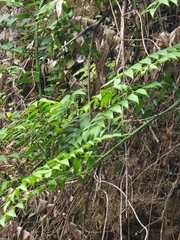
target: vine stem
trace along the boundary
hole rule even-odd
[[[131,133],[126,137],[118,143],[103,155],[98,159],[96,163],[98,163],[105,158],[116,149],[123,144],[129,139],[136,134],[142,130],[151,123],[155,120],[163,116],[174,109],[175,108],[179,105],[180,105],[180,99],[179,99],[167,109],[158,114],[154,116],[146,122],[143,124],[141,126]]]

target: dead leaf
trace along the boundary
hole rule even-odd
[[[73,235],[76,240],[82,240],[83,239],[82,236],[82,232],[81,231],[77,229],[77,225],[71,222],[69,225],[69,229],[70,231]]]
[[[57,18],[59,19],[62,14],[62,4],[63,0],[58,0],[56,6],[56,10]]]
[[[180,26],[178,27],[172,32],[171,33],[169,38],[170,38],[169,42],[169,46],[172,46],[178,44],[180,41]]]

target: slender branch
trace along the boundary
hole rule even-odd
[[[133,136],[137,134],[137,133],[141,131],[147,126],[155,120],[163,116],[174,109],[175,108],[179,105],[180,105],[180,99],[179,99],[167,109],[158,114],[154,116],[149,120],[142,125],[133,132],[131,133],[121,141],[118,143],[112,148],[99,158],[96,163],[98,163],[105,158],[116,149],[120,146],[122,145],[129,139]]]

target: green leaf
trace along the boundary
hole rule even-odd
[[[114,116],[112,111],[111,110],[107,110],[104,112],[104,116],[105,116],[109,119],[113,119]]]
[[[0,23],[3,22],[3,21],[8,19],[10,15],[11,14],[2,14],[4,15],[0,17]]]
[[[6,224],[5,223],[6,219],[4,215],[3,217],[0,218],[0,225],[3,227],[5,227]]]
[[[137,64],[134,64],[131,68],[139,71],[140,70],[142,69],[142,65],[139,63],[135,63]]]
[[[168,6],[169,6],[169,0],[159,0],[157,1],[161,4],[164,4]]]
[[[87,166],[90,171],[93,170],[96,164],[96,163],[95,159],[90,157],[87,162]]]
[[[167,90],[165,89],[163,89],[159,92],[158,97],[158,102],[162,100],[167,92]]]
[[[151,116],[153,112],[152,109],[147,109],[144,113],[142,117],[143,119],[147,118]]]
[[[100,104],[101,109],[102,108],[107,107],[108,104],[111,99],[111,97],[112,97],[110,93],[107,93],[103,98]]]
[[[68,13],[69,12],[69,8],[67,3],[64,1],[62,3],[62,8],[65,13]]]
[[[82,166],[81,161],[80,159],[74,159],[73,161],[73,165],[74,173],[77,174],[81,167]]]
[[[150,64],[149,67],[151,69],[160,69],[154,64]]]
[[[148,96],[147,91],[144,89],[142,88],[135,91],[135,92],[143,95]]]
[[[16,52],[22,54],[27,54],[26,49],[19,47],[15,48],[12,48],[11,51]]]
[[[148,85],[144,86],[145,89],[157,88],[162,87],[161,83],[157,82],[154,82]]]
[[[90,131],[90,135],[94,138],[93,139],[98,137],[100,135],[102,128],[103,127],[96,125],[98,126],[93,127]]]
[[[156,11],[156,8],[151,8],[149,11],[152,17],[153,19],[154,17],[154,15]]]
[[[127,100],[123,100],[117,103],[123,106],[128,109],[129,107],[129,102]]]
[[[39,4],[39,1],[35,1],[37,2],[30,3],[25,6],[26,10],[27,9],[34,6]]]
[[[168,53],[166,56],[166,58],[171,59],[177,59],[176,55],[173,53]]]
[[[0,137],[5,133],[7,132],[7,128],[4,128],[0,129]]]
[[[3,191],[6,187],[11,186],[11,180],[3,180],[3,182],[1,184],[1,191]]]
[[[0,161],[7,161],[7,157],[4,155],[0,155]]]
[[[67,159],[62,159],[64,160],[60,160],[59,162],[64,165],[69,166],[71,166],[69,164],[69,160]]]
[[[17,217],[16,213],[15,212],[15,208],[13,208],[7,212],[6,213],[7,216],[13,217]]]
[[[141,64],[149,64],[147,65],[151,64],[151,59],[148,57],[140,61]]]
[[[129,70],[124,71],[124,74],[127,76],[132,78],[133,79],[134,72],[133,72],[132,68],[127,69]]]
[[[172,2],[176,5],[178,6],[178,0],[169,0]]]
[[[103,128],[105,128],[105,122],[102,118],[102,120],[100,120],[96,123]]]
[[[127,98],[127,99],[137,103],[139,104],[139,100],[138,96],[133,93],[131,93]]]
[[[30,147],[29,148],[27,152],[26,151],[26,156],[28,156],[33,152],[39,148],[38,146],[32,146]]]
[[[110,110],[114,111],[112,112],[122,113],[122,111],[121,107],[117,104],[112,106],[108,109]]]
[[[75,91],[74,91],[72,95],[73,97],[79,95],[86,95],[85,91],[83,90],[85,89],[79,89]]]
[[[163,56],[167,55],[168,51],[167,53],[167,49],[163,49],[159,51],[158,50],[158,54]]]
[[[24,209],[24,206],[22,202],[19,202],[19,203],[14,206],[18,208]]]
[[[95,0],[95,3],[98,8],[100,8],[101,4],[101,0]]]
[[[50,41],[52,41],[52,36],[50,35],[47,36],[42,39],[41,45],[45,45],[49,44]]]
[[[158,59],[159,57],[159,56],[158,52],[156,52],[150,55],[151,58]]]
[[[25,13],[21,13],[15,16],[15,18],[21,19],[25,19],[30,18],[30,13],[28,12],[23,12]]]
[[[85,116],[80,122],[80,129],[82,130],[88,126],[89,126],[90,122],[90,120],[89,116]]]

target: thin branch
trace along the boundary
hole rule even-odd
[[[148,232],[147,228],[143,225],[138,216],[136,213],[136,212],[129,200],[127,200],[127,201],[135,216],[140,225],[142,226],[146,233],[144,240],[147,240]],[[126,194],[118,187],[114,184],[106,181],[105,180],[101,180],[101,183],[105,183],[111,185],[112,186],[121,192],[122,195],[126,198],[127,198]]]
[[[103,160],[111,153],[120,146],[122,145],[129,139],[133,136],[137,134],[137,133],[141,131],[147,126],[155,120],[163,116],[174,109],[175,108],[179,105],[180,105],[180,99],[179,99],[167,109],[158,114],[154,116],[149,120],[143,124],[133,132],[132,133],[128,133],[130,134],[118,143],[112,148],[99,158],[96,163],[98,163]]]

